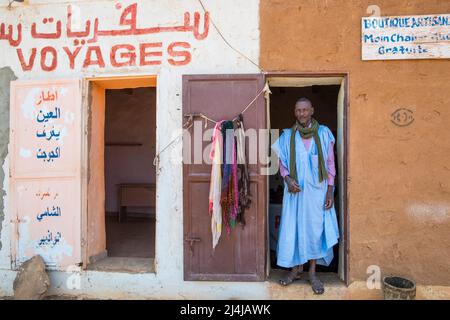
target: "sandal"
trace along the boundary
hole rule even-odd
[[[325,290],[324,289],[324,284],[317,278],[312,278],[314,279],[310,279],[309,281],[311,284],[312,289],[315,295],[316,294],[323,294]]]
[[[280,285],[285,286],[287,286],[295,281],[297,281],[301,279],[301,272],[298,267],[294,267],[286,276],[279,280]]]

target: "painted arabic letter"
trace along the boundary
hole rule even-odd
[[[51,33],[40,33],[36,31],[36,23],[33,23],[31,29],[31,34],[32,38],[39,39],[59,39],[61,36],[62,30],[62,26],[61,21],[57,21],[56,26],[56,31]],[[46,23],[47,19],[44,19],[44,23]]]
[[[50,136],[48,136],[47,135],[46,140],[50,141],[54,136],[54,135],[53,131],[54,133],[53,129],[50,133]]]
[[[195,12],[194,15],[194,26],[193,31],[194,37],[198,40],[202,40],[206,38],[208,36],[209,32],[209,12],[205,12],[204,18],[203,29],[203,33],[200,33],[199,30],[200,22],[200,18],[201,16],[199,12]]]
[[[10,24],[8,29],[9,31],[9,42],[11,46],[15,47],[19,46],[22,40],[22,25],[20,22],[17,26],[17,38],[15,39],[13,39],[13,26]]]
[[[189,12],[185,12],[184,15],[184,28],[185,26],[186,30],[190,30],[191,27],[190,22],[190,14]]]
[[[37,116],[37,122],[40,123],[44,122],[46,119],[46,115],[43,114],[42,110],[40,110]],[[40,118],[40,116],[41,114],[43,118]]]
[[[136,31],[137,21],[137,3],[131,5],[126,8],[125,9],[120,18],[120,23],[118,23],[122,26],[129,25],[132,32],[132,34]]]
[[[61,131],[58,131],[52,130],[53,136],[57,138],[59,138],[61,133]]]
[[[56,158],[56,155],[54,151],[52,151],[54,150],[50,151],[49,155],[49,159],[52,159]]]
[[[49,111],[51,112],[48,112],[46,116],[44,117],[46,117],[46,121],[44,122],[48,122],[48,120],[54,118],[53,113],[54,112]]]
[[[43,101],[47,101],[46,102],[50,101],[54,101],[55,99],[55,95],[53,94],[49,91],[48,90],[47,94],[48,95],[43,97]]]
[[[0,24],[0,40],[8,40],[10,45],[15,47],[19,46],[22,40],[22,25],[20,22],[17,26],[17,35],[16,39],[14,39],[13,34],[13,25],[9,25],[8,28],[8,33],[6,33],[6,25],[7,24],[4,23]]]
[[[44,93],[45,92],[41,92],[39,99],[39,100],[36,104],[36,105],[40,105],[44,100],[45,102]]]
[[[137,26],[137,2],[125,8],[121,15],[119,25],[122,26],[130,26],[130,29],[116,30],[98,30],[97,35],[102,36],[117,36],[134,35],[138,33]]]
[[[93,43],[97,42],[98,38],[98,32],[99,20],[97,17],[94,22],[94,28],[93,37],[86,42],[89,43]]]
[[[5,23],[1,23],[0,26],[0,40],[6,40],[9,38],[6,35],[6,28]]]
[[[42,132],[43,133],[38,133],[40,132],[36,131],[36,136],[39,138],[43,138],[47,136],[46,132],[45,131],[45,126],[44,129]]]

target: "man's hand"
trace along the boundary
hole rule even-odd
[[[292,178],[290,176],[286,176],[285,179],[286,182],[288,186],[288,189],[289,193],[297,193],[301,191],[300,187],[296,181]]]
[[[333,194],[333,186],[328,186],[327,195],[326,193],[325,209],[327,210],[332,208],[334,199]]]

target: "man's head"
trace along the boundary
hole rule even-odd
[[[314,113],[314,109],[310,100],[306,98],[302,98],[298,99],[295,105],[295,116],[297,120],[300,124],[301,125],[305,127],[311,123],[312,117]]]

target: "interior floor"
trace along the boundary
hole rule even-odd
[[[106,218],[106,244],[108,257],[148,258],[155,258],[155,218],[137,218],[129,217],[126,221],[118,223],[117,215],[108,215]]]
[[[154,263],[155,251],[155,218],[145,218],[129,217],[126,221],[118,222],[117,213],[108,213],[106,216],[106,240],[108,257],[102,259],[88,265],[88,270],[107,272],[144,273],[155,273]]]

